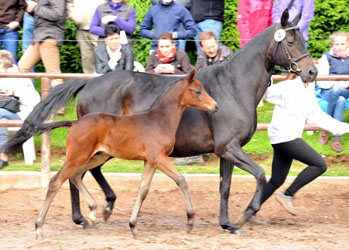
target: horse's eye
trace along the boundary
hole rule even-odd
[[[201,90],[199,89],[195,89],[195,93],[198,95],[201,95]]]
[[[294,41],[287,41],[287,43],[289,46],[293,46],[294,45]]]

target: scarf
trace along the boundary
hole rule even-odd
[[[334,50],[333,51],[334,56],[335,56],[341,59],[346,59],[344,58],[348,57],[348,52],[341,52]]]
[[[176,48],[174,48],[170,51],[172,52],[167,56],[164,56],[158,48],[158,52],[157,50],[159,60],[163,63],[167,63],[172,61],[174,58],[176,54]]]

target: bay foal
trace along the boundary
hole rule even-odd
[[[44,205],[36,221],[36,237],[42,237],[42,227],[51,202],[63,183],[70,178],[85,198],[90,209],[89,222],[92,226],[96,218],[97,204],[82,182],[82,176],[85,172],[106,162],[111,156],[131,160],[144,160],[144,170],[136,202],[129,223],[133,236],[137,236],[136,226],[139,213],[143,202],[147,195],[155,170],[159,169],[175,181],[183,193],[185,201],[187,216],[186,231],[190,232],[193,226],[194,210],[189,196],[188,187],[185,179],[174,167],[170,162],[168,156],[173,150],[176,132],[183,112],[187,107],[192,106],[206,111],[215,112],[217,108],[217,104],[204,89],[199,81],[195,80],[196,72],[192,71],[188,77],[177,82],[162,95],[149,112],[128,116],[122,116],[100,113],[91,113],[76,121],[59,121],[41,125],[40,132],[48,131],[60,127],[66,126],[71,128],[66,141],[66,160],[62,168],[50,181]]]

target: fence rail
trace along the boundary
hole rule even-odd
[[[41,95],[42,99],[46,98],[49,92],[50,88],[50,79],[54,79],[57,78],[61,79],[78,78],[84,78],[88,79],[93,78],[100,76],[100,74],[69,73],[61,73],[57,74],[49,73],[29,73],[9,72],[4,73],[0,73],[0,78],[6,77],[17,78],[37,78],[41,79]],[[47,186],[49,181],[50,175],[50,134],[45,132],[42,136],[41,154],[42,174],[41,180],[42,186]],[[349,80],[349,75],[323,75],[317,77],[316,81],[324,81],[329,80],[334,81]],[[0,127],[21,127],[24,121],[12,120],[0,120]],[[303,130],[310,131],[318,131],[322,129],[314,124],[306,124]],[[269,123],[257,123],[257,130],[262,131],[267,130]],[[277,75],[273,75],[272,78],[275,81],[279,81],[286,80],[288,76]]]

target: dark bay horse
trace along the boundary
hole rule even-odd
[[[42,238],[42,227],[50,205],[55,195],[63,184],[69,177],[86,199],[90,210],[89,221],[94,224],[97,212],[97,204],[82,182],[82,175],[88,170],[105,163],[111,156],[131,160],[144,160],[144,170],[135,205],[129,223],[133,236],[137,237],[136,226],[142,204],[148,193],[152,178],[157,168],[173,179],[180,188],[184,196],[187,214],[187,220],[186,231],[190,232],[193,226],[194,212],[185,178],[179,173],[171,163],[168,156],[173,150],[176,132],[184,110],[190,106],[214,113],[217,109],[217,104],[207,93],[199,82],[195,78],[196,71],[192,71],[188,77],[179,81],[168,89],[159,99],[151,110],[147,112],[126,116],[101,113],[91,113],[84,116],[77,121],[60,121],[44,124],[38,133],[65,126],[71,127],[66,142],[66,160],[61,170],[51,179],[44,204],[36,223],[36,236]]]
[[[212,115],[196,109],[190,108],[184,112],[176,135],[176,140],[174,149],[170,156],[181,157],[213,152],[220,157],[220,193],[221,197],[220,212],[220,224],[223,229],[227,229],[234,233],[239,234],[243,232],[240,228],[254,212],[259,210],[261,193],[265,180],[264,172],[241,148],[249,142],[256,129],[257,119],[256,108],[269,83],[275,65],[279,65],[291,70],[300,76],[304,82],[314,81],[317,75],[317,70],[311,58],[307,52],[304,39],[296,25],[300,18],[300,14],[292,22],[288,22],[288,13],[286,9],[281,18],[281,22],[267,28],[242,48],[237,51],[222,64],[210,66],[198,71],[197,78],[203,85],[206,90],[217,102],[220,107],[219,111]],[[80,93],[77,105],[78,118],[90,112],[100,112],[118,114],[138,113],[149,109],[156,99],[166,90],[176,77],[171,76],[121,71],[106,74],[91,80],[79,79],[71,80],[55,88],[46,99],[39,103],[25,121],[22,127],[7,145],[9,150],[14,146],[23,142],[36,133],[39,126],[51,115],[64,105],[74,96]],[[234,165],[252,174],[256,179],[256,190],[251,202],[238,221],[239,226],[233,225],[228,218],[228,203],[232,172]],[[108,203],[105,212],[107,218],[113,207],[115,196],[101,173],[99,168],[95,168],[92,173],[106,194]],[[80,213],[78,194],[72,195],[73,219],[76,223],[88,226],[87,222]]]

